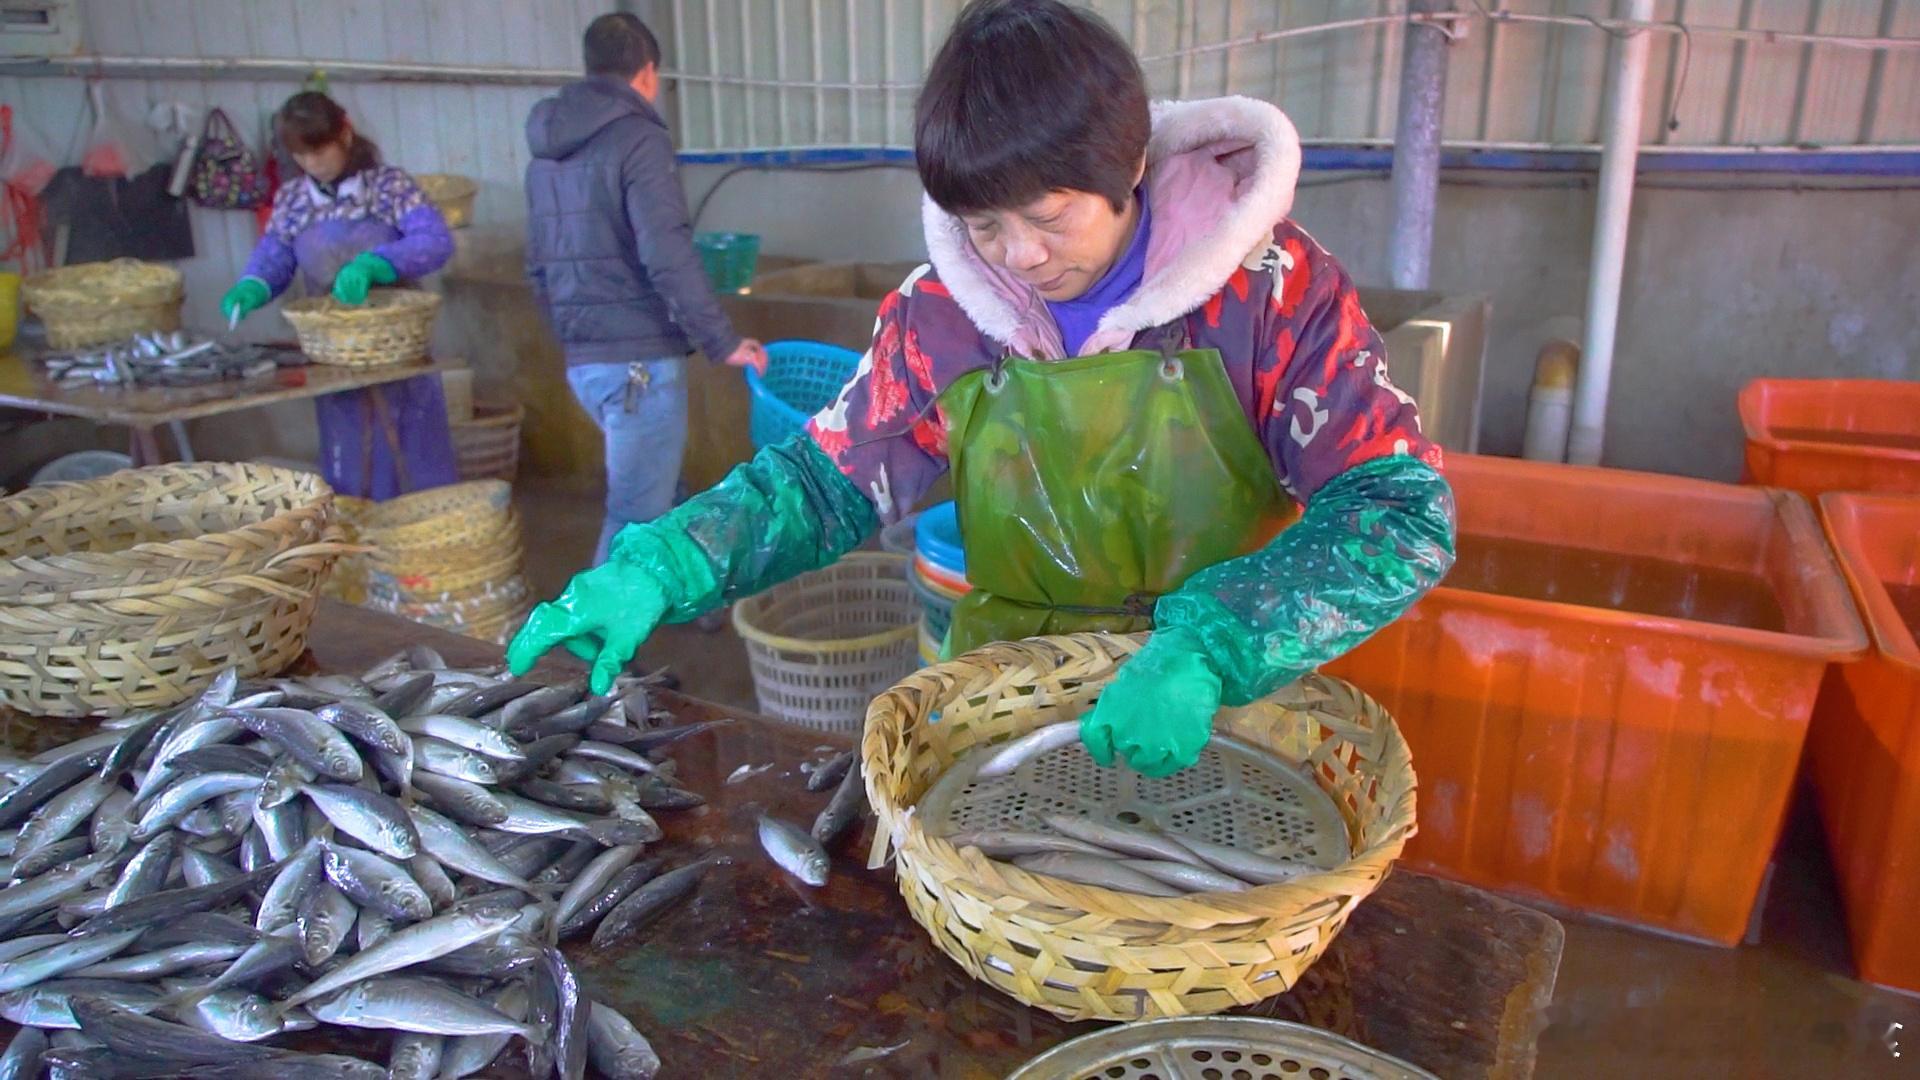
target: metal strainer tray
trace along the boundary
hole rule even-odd
[[[1062,814],[1150,827],[1328,870],[1339,865],[1353,854],[1349,830],[1332,797],[1302,771],[1267,751],[1240,740],[1216,735],[1205,747],[1196,765],[1166,778],[1150,778],[1124,768],[1101,768],[1077,741],[1029,760],[1008,775],[981,780],[974,774],[1001,746],[976,748],[959,759],[922,800],[917,813],[932,836],[990,828],[1048,832],[1043,815]]]
[[[1217,1016],[1171,1018],[1114,1027],[1073,1039],[1031,1060],[1009,1076],[1007,1080],[1437,1080],[1434,1074],[1338,1035],[1296,1023],[1262,1018]]]

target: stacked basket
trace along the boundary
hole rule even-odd
[[[56,268],[35,274],[25,280],[22,290],[27,307],[43,321],[49,346],[58,350],[72,350],[122,340],[140,333],[179,330],[184,278],[177,269],[132,259],[121,259]]]
[[[471,224],[478,191],[477,184],[470,178],[455,174],[416,174],[414,178],[423,193],[440,211],[449,229],[465,228]]]
[[[167,707],[190,698],[228,666],[247,676],[280,671],[302,653],[320,584],[341,551],[330,490],[318,476],[248,463],[202,463],[120,471],[94,480],[33,487],[0,502],[0,701],[31,715],[73,717]]]
[[[918,516],[914,529],[914,554],[910,579],[922,609],[919,637],[919,654],[923,664],[938,663],[943,648],[955,605],[971,588],[967,575],[967,564],[958,524],[955,504],[950,501],[929,508]]]
[[[376,609],[485,640],[504,643],[518,627],[532,605],[532,592],[524,576],[520,525],[510,503],[510,486],[503,481],[487,480],[438,487],[377,504],[356,500],[344,505],[356,540],[371,549],[349,572],[343,597]]]
[[[524,408],[517,403],[502,405],[472,403],[469,417],[451,421],[451,433],[456,455],[458,475],[462,481],[497,479],[511,483],[516,477]]]

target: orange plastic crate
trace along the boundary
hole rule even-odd
[[[1739,395],[1738,406],[1746,437],[1745,468],[1748,482],[1794,490],[1814,500],[1829,490],[1920,494],[1920,383],[1870,380],[1761,380],[1749,383]]]
[[[1835,494],[1821,499],[1826,527],[1873,640],[1868,656],[1830,672],[1813,720],[1808,749],[1811,774],[1841,892],[1856,963],[1864,979],[1913,992],[1920,987],[1920,807],[1920,648],[1914,640],[1920,618],[1920,498]]]
[[[1791,493],[1629,472],[1449,454],[1461,525],[1461,557],[1448,581],[1366,644],[1329,667],[1388,705],[1411,743],[1420,787],[1420,832],[1405,851],[1408,862],[1482,885],[1699,939],[1733,945],[1745,930],[1780,828],[1822,673],[1832,658],[1852,659],[1864,650],[1865,635],[1809,505]]]

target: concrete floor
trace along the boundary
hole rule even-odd
[[[1791,816],[1754,944],[1734,950],[1710,947],[1563,915],[1568,934],[1554,1003],[1541,1041],[1537,1076],[1554,1080],[1624,1077],[1920,1077],[1920,998],[1881,990],[1853,979],[1838,901],[1817,826],[1803,799]],[[541,596],[553,596],[590,556],[600,517],[599,493],[590,489],[537,482],[521,484],[519,502],[528,533],[528,573]],[[755,706],[744,647],[730,627],[708,634],[689,627],[665,627],[640,652],[643,665],[672,667],[689,694],[737,708]]]

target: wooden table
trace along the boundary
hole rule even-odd
[[[661,815],[669,859],[710,848],[726,852],[733,862],[710,876],[695,899],[662,920],[631,945],[597,956],[579,942],[568,947],[591,994],[623,1010],[651,1038],[672,1075],[802,1077],[859,1075],[997,1078],[1050,1047],[1098,1025],[1064,1023],[975,981],[935,948],[898,898],[892,870],[865,871],[866,832],[841,841],[829,885],[809,890],[773,868],[758,849],[753,823],[763,809],[805,823],[828,797],[804,792],[798,765],[851,743],[675,695],[665,703],[687,722],[732,715],[740,720],[674,745],[681,781],[712,800],[697,812]],[[1294,989],[1247,1012],[1326,1027],[1449,1078],[1529,1076],[1559,962],[1564,933],[1555,919],[1469,887],[1401,869],[1355,912],[1344,932]],[[499,662],[498,647],[368,611],[325,602],[309,640],[315,665],[327,671],[357,672],[411,643],[431,644],[456,666]],[[851,1050],[905,1045],[861,1066],[835,1067]],[[778,766],[741,784],[723,783],[739,765],[772,763]],[[545,662],[557,673],[580,670],[568,657]]]
[[[80,418],[127,427],[132,431],[132,455],[136,465],[156,464],[163,460],[155,434],[158,427],[198,418],[402,381],[424,374],[437,374],[457,366],[446,361],[372,368],[354,368],[316,364],[278,369],[273,375],[243,380],[226,380],[184,387],[95,386],[64,387],[48,376],[43,365],[22,355],[0,356],[0,405]]]

